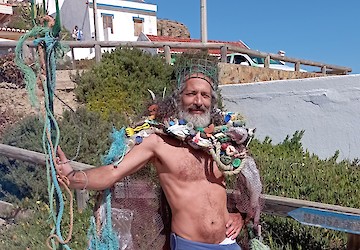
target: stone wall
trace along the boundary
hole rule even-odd
[[[219,81],[221,85],[246,83],[263,82],[276,80],[295,79],[301,79],[323,76],[325,75],[320,73],[300,72],[287,71],[281,70],[277,70],[265,68],[259,68],[240,65],[237,64],[219,63]]]

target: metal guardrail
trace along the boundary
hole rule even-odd
[[[167,63],[171,63],[171,48],[186,49],[204,49],[202,50],[211,49],[220,49],[221,53],[221,62],[226,62],[226,54],[235,52],[246,54],[257,57],[264,58],[265,62],[264,67],[269,69],[270,59],[280,60],[285,62],[294,63],[294,71],[299,71],[301,65],[307,66],[311,66],[320,68],[320,72],[324,74],[330,73],[333,74],[349,74],[353,69],[347,67],[329,64],[284,56],[247,49],[224,43],[205,43],[183,42],[161,42],[139,41],[62,41],[63,45],[70,47],[73,52],[73,48],[95,48],[95,56],[97,63],[101,58],[101,48],[127,47],[144,48],[160,48],[164,49],[164,53]],[[16,41],[0,41],[0,48],[15,48],[17,43]],[[31,42],[26,42],[25,45],[31,48],[36,48]]]

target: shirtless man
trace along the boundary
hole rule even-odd
[[[60,147],[58,150],[59,160],[65,164],[60,164],[61,173],[70,178],[70,188],[81,189],[85,187],[92,190],[102,190],[112,187],[115,183],[141,169],[150,160],[156,168],[162,189],[163,189],[171,209],[172,214],[171,231],[171,249],[235,249],[241,249],[234,240],[239,233],[244,223],[239,213],[232,214],[227,211],[227,200],[224,177],[209,154],[201,150],[197,150],[175,138],[165,135],[152,134],[143,140],[141,144],[137,145],[128,153],[117,167],[111,164],[82,172],[69,173],[73,171]],[[202,73],[195,73],[184,78],[178,91],[180,102],[178,109],[182,111],[178,113],[179,117],[192,122],[195,127],[206,127],[211,123],[210,110],[214,108],[216,97],[212,80]]]

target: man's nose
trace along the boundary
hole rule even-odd
[[[198,94],[195,96],[194,103],[195,104],[197,105],[200,106],[203,104],[203,99],[201,95],[199,94]]]

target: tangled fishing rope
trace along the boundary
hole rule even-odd
[[[49,217],[53,219],[54,225],[47,240],[47,244],[50,249],[56,249],[56,244],[55,239],[67,249],[70,249],[67,243],[71,240],[73,215],[73,200],[72,193],[68,187],[69,183],[67,179],[62,176],[57,175],[56,170],[56,149],[59,142],[60,132],[55,118],[53,112],[53,103],[56,80],[56,58],[64,54],[64,50],[54,32],[58,27],[54,24],[59,23],[49,16],[45,16],[41,19],[44,26],[35,25],[34,28],[20,38],[15,50],[16,57],[15,62],[23,73],[30,101],[33,106],[40,110],[38,98],[36,93],[38,85],[43,92],[44,98],[44,117],[43,142],[43,149],[47,156],[46,166],[47,170],[50,215]],[[33,42],[37,50],[36,67],[35,71],[24,62],[24,52],[23,50],[24,42],[31,38],[36,38]],[[60,186],[64,187],[69,196],[70,206],[70,220],[68,236],[64,239],[61,232],[61,221],[63,216],[65,204],[63,195]],[[56,202],[56,209],[53,207]]]
[[[69,188],[69,182],[68,178],[57,172],[58,166],[56,162],[56,150],[59,143],[60,133],[58,125],[54,115],[54,102],[56,79],[56,59],[64,56],[65,49],[61,44],[58,37],[61,29],[60,20],[60,13],[58,0],[55,0],[56,10],[56,18],[44,14],[40,15],[36,5],[32,2],[32,18],[34,26],[30,31],[22,36],[19,40],[15,50],[16,57],[15,62],[23,73],[29,98],[32,106],[40,112],[40,107],[37,94],[37,91],[43,91],[44,101],[44,126],[42,139],[43,141],[43,149],[47,157],[46,163],[48,186],[50,212],[49,219],[52,219],[54,225],[46,242],[49,249],[57,249],[57,244],[61,244],[66,249],[71,249],[68,245],[71,239],[73,227],[73,195]],[[91,240],[90,249],[117,249],[117,239],[112,230],[111,226],[111,211],[109,205],[111,201],[110,192],[106,192],[106,199],[107,209],[110,213],[107,217],[107,224],[103,224],[104,228],[102,231],[106,239],[104,244],[103,235],[98,235],[95,231],[95,236],[88,235]],[[35,64],[35,70],[25,63],[24,52],[24,43],[30,39],[34,39],[32,44],[36,47]],[[65,205],[64,198],[61,188],[62,186],[68,195],[70,220],[68,231],[68,235],[64,238],[61,231],[61,222],[63,217]],[[45,8],[45,1],[42,3],[43,13],[47,12]]]

